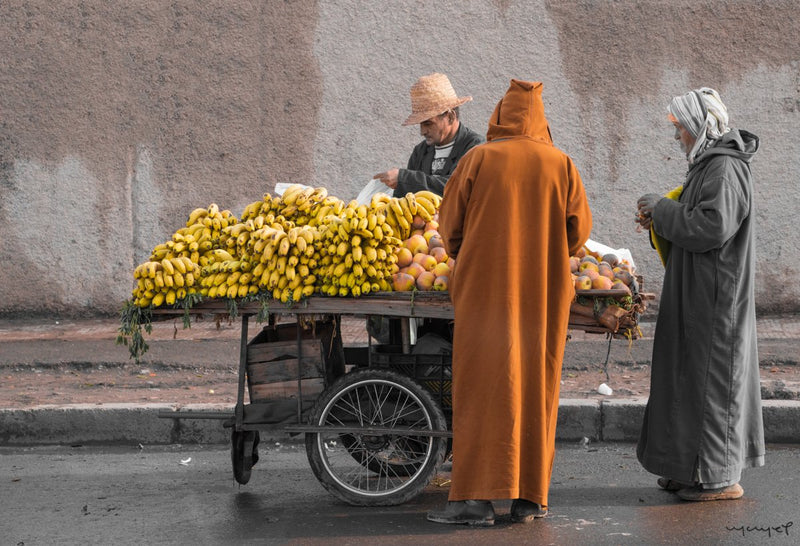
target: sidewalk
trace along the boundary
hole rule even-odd
[[[159,411],[176,409],[232,412],[232,404],[192,404],[105,403],[101,404],[66,404],[0,408],[0,445],[69,444],[111,444],[228,443],[230,431],[223,428],[219,420],[199,419],[164,419],[156,417]],[[118,322],[113,319],[0,321],[0,371],[22,367],[41,369],[58,366],[89,367],[116,367],[133,366],[126,348],[115,344]],[[201,362],[206,366],[230,367],[232,355],[238,355],[240,331],[238,321],[216,324],[212,321],[196,322],[186,330],[179,321],[155,323],[153,330],[146,338],[151,347],[146,356],[146,365],[154,365],[191,368]],[[640,396],[561,398],[557,437],[559,441],[587,440],[636,442],[647,394]],[[654,324],[642,323],[643,337],[631,343],[624,340],[607,341],[604,336],[573,331],[565,353],[564,375],[596,367],[609,353],[609,366],[646,368],[650,363]],[[777,366],[791,371],[800,378],[800,316],[764,317],[758,321],[759,349],[762,373],[762,397],[765,390],[765,371]],[[772,396],[764,400],[765,435],[769,443],[800,443],[800,382],[780,382]],[[362,321],[353,319],[343,321],[343,337],[346,344],[363,344],[367,342]],[[271,436],[277,441],[286,441],[288,437],[283,432],[261,433],[265,439]]]

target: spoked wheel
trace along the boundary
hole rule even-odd
[[[234,478],[240,484],[245,484],[249,482],[252,467],[257,463],[258,459],[257,447],[259,442],[259,435],[258,431],[239,431],[233,430],[231,442],[231,455]]]
[[[431,480],[444,459],[448,438],[425,436],[422,430],[446,431],[446,422],[443,412],[426,389],[410,378],[389,370],[365,369],[352,372],[340,378],[322,393],[310,418],[311,425],[333,427],[331,431],[306,434],[306,450],[313,472],[325,488],[339,498],[351,504],[372,506],[401,504],[419,494]],[[351,430],[336,432],[335,427],[385,429],[381,432],[366,434]]]

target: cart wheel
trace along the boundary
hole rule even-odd
[[[258,461],[258,457],[257,446],[259,442],[259,435],[258,431],[240,431],[232,430],[231,453],[233,472],[235,480],[240,484],[245,484],[249,482],[252,468]]]
[[[448,438],[414,435],[401,432],[381,435],[344,434],[333,432],[306,433],[306,451],[312,470],[324,487],[338,498],[352,505],[372,506],[400,504],[418,495],[429,483],[444,459]],[[363,369],[348,373],[336,381],[321,394],[310,418],[310,424],[321,426],[369,426],[385,428],[416,428],[436,430],[445,430],[447,425],[443,412],[427,390],[411,378],[389,370],[379,369]]]

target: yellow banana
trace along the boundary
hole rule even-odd
[[[176,257],[168,260],[163,260],[162,264],[168,272],[169,270],[166,264],[170,264],[172,266],[172,270],[171,274],[174,274],[174,272],[179,272],[182,274],[186,272],[186,268],[185,264],[181,259]]]
[[[212,203],[208,206],[207,211],[208,215],[213,216],[217,215],[219,212],[219,208],[217,204],[213,203]]]
[[[218,286],[224,284],[227,278],[227,273],[221,272],[216,274],[215,275],[212,283],[214,286]]]
[[[312,199],[317,202],[321,202],[325,200],[328,196],[328,192],[327,188],[323,187],[316,187],[312,196]]]
[[[283,275],[285,271],[286,267],[287,258],[286,256],[282,256],[278,258],[276,265],[276,269],[280,275]]]
[[[237,271],[230,274],[228,276],[226,280],[227,285],[230,286],[238,282],[239,277],[240,279],[241,273]]]
[[[301,192],[297,197],[295,201],[295,205],[299,206],[304,204],[311,196],[315,190],[311,187],[306,187],[308,188],[303,188]]]
[[[296,184],[292,184],[284,192],[281,197],[281,201],[286,205],[293,205],[302,191],[304,186]]]
[[[291,247],[291,244],[288,236],[281,239],[279,244],[278,251],[278,256],[287,256]]]
[[[171,290],[167,291],[165,298],[166,303],[170,305],[174,304],[177,298],[177,294],[176,291],[171,289]]]
[[[399,198],[393,198],[389,203],[389,207],[393,214],[396,220],[406,217],[404,212],[401,204]]]
[[[214,258],[218,261],[233,261],[234,259],[232,255],[228,252],[222,249],[215,249],[212,251]]]
[[[189,215],[186,225],[187,227],[192,225],[196,223],[207,215],[209,211],[205,208],[195,208]]]
[[[432,215],[436,213],[437,206],[435,202],[424,196],[420,196],[418,192],[415,196],[415,199],[418,206],[418,214],[420,208],[424,208],[428,214]]]
[[[417,210],[416,215],[420,217],[423,221],[428,222],[432,220],[433,218],[432,214],[429,213],[426,207],[421,205],[418,200],[417,205]]]
[[[421,197],[426,198],[431,202],[438,208],[440,204],[442,197],[430,191],[426,190],[423,190],[415,192],[415,197],[417,198]]]
[[[381,204],[385,204],[389,202],[391,198],[387,193],[380,192],[373,195],[371,199],[370,206],[372,208],[376,208]]]
[[[171,259],[166,258],[161,261],[162,268],[167,275],[173,275],[175,270],[174,264],[172,263]]]
[[[413,217],[414,215],[411,211],[410,204],[404,195],[403,197],[398,198],[399,203],[404,217],[406,221],[409,225],[413,223]]]
[[[155,294],[154,295],[152,299],[152,305],[155,307],[161,306],[164,301],[165,297],[165,293],[161,292],[159,292]]]
[[[226,297],[233,299],[237,297],[238,293],[239,286],[238,284],[234,284],[234,285],[229,286],[226,295]]]

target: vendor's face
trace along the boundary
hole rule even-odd
[[[420,133],[428,145],[438,146],[449,143],[454,137],[456,132],[455,127],[456,117],[449,112],[446,112],[420,123]]]
[[[680,142],[680,145],[683,152],[688,155],[694,145],[696,140],[689,131],[685,128],[677,121],[672,122],[675,127],[675,134],[674,138]]]

